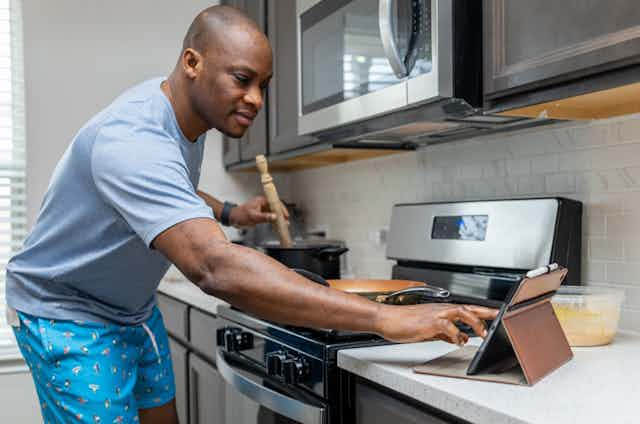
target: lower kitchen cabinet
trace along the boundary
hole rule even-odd
[[[356,424],[432,424],[465,423],[465,421],[457,419],[442,412],[414,402],[379,386],[358,380],[355,387],[355,404]]]
[[[175,379],[176,393],[176,403],[179,421],[181,423],[188,423],[188,406],[187,401],[188,385],[187,374],[188,370],[187,353],[187,349],[170,337],[169,343]]]
[[[189,353],[188,357],[189,367],[189,397],[190,401],[189,416],[189,424],[213,424],[240,423],[243,421],[226,421],[225,383],[215,367],[202,359],[194,353]]]

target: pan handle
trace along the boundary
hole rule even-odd
[[[318,258],[324,260],[333,260],[337,258],[348,251],[350,249],[343,247],[323,247],[325,248],[320,248],[313,252],[313,255]]]
[[[449,297],[451,293],[447,290],[439,287],[431,286],[429,287],[412,287],[398,291],[385,296],[382,300],[386,302],[390,301],[400,296],[407,295],[416,295],[422,298],[429,299],[445,299]]]
[[[324,278],[317,274],[304,269],[296,268],[291,268],[293,271],[306,278],[316,283],[329,287],[329,284]]]

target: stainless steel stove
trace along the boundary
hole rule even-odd
[[[391,277],[418,280],[447,289],[452,294],[446,301],[457,303],[471,303],[499,307],[510,289],[526,271],[554,262],[567,267],[570,271],[567,281],[573,284],[580,283],[581,218],[582,207],[579,202],[558,198],[446,203],[404,204],[394,206],[388,239],[387,257],[396,261]],[[345,424],[354,422],[355,409],[352,401],[353,379],[337,367],[337,352],[342,349],[388,344],[383,339],[371,334],[289,327],[262,320],[230,307],[221,307],[218,311],[220,322],[218,333],[217,367],[226,382],[244,397],[257,423],[280,423]]]

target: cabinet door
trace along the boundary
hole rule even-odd
[[[446,418],[435,411],[429,411],[427,407],[421,408],[383,392],[372,386],[360,382],[356,383],[355,402],[356,424],[437,424],[456,423],[463,422],[452,418]]]
[[[570,80],[640,62],[640,9],[636,0],[536,0],[484,0],[485,94],[489,99]]]
[[[243,137],[239,140],[227,139],[230,150],[236,142],[239,146],[239,161],[253,161],[258,154],[267,154],[267,123],[268,95],[265,91],[264,105]],[[258,24],[262,31],[266,33],[266,8],[264,0],[227,0],[222,3],[238,8],[244,12]]]
[[[240,145],[241,141],[236,139],[231,138],[223,135],[222,142],[222,149],[223,161],[224,165],[231,165],[240,162]]]
[[[271,154],[293,149],[302,145],[298,134],[298,104],[297,31],[296,0],[279,0],[267,2],[268,34],[273,50],[273,67],[274,75],[269,88],[269,137],[270,141],[269,150]]]
[[[191,308],[189,318],[191,344],[195,350],[199,352],[203,357],[211,362],[215,363],[215,354],[217,346],[216,329],[221,326],[216,318],[212,315],[202,312],[195,308]]]
[[[189,414],[190,424],[225,424],[225,383],[214,366],[206,362],[193,353],[189,353],[188,361],[189,363]]]
[[[188,386],[187,377],[188,373],[187,350],[180,344],[170,337],[169,342],[170,348],[176,387],[176,403],[179,420],[180,423],[187,423],[188,411]]]
[[[158,293],[157,296],[157,304],[162,314],[164,323],[168,332],[171,336],[184,342],[187,342],[188,338],[188,305],[182,302],[165,295]]]

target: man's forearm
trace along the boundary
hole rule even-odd
[[[223,202],[222,202],[210,195],[200,190],[197,190],[197,193],[213,211],[215,218],[219,221],[222,212],[223,206]]]
[[[216,256],[210,266],[213,272],[198,284],[204,292],[220,298],[242,309],[267,319],[290,324],[320,328],[346,329],[379,333],[378,319],[381,305],[356,295],[346,293],[311,282],[272,259],[254,250],[231,244],[218,246]]]

